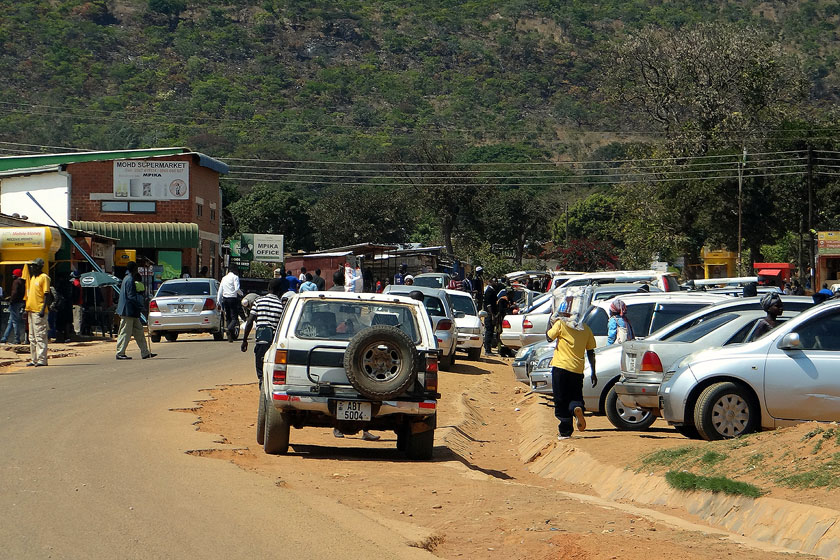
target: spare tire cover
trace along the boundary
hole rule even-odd
[[[408,335],[396,327],[384,325],[377,325],[362,330],[350,340],[344,355],[344,366],[348,380],[360,394],[370,399],[381,400],[395,397],[405,392],[414,382],[421,362],[416,347]]]

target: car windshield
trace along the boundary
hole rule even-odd
[[[736,313],[726,313],[714,317],[696,324],[690,328],[685,330],[676,336],[669,338],[669,341],[693,343],[720,327],[737,319],[740,315]]]
[[[361,330],[370,326],[383,325],[396,327],[406,333],[415,343],[419,343],[419,329],[411,306],[403,304],[384,304],[380,302],[348,301],[329,301],[313,300],[305,302],[298,322],[295,328],[295,335],[300,338],[311,339],[348,340]]]
[[[169,296],[187,296],[210,295],[211,291],[210,286],[210,282],[166,282],[159,287],[156,297]]]
[[[420,277],[415,277],[414,281],[414,285],[417,286],[435,288],[443,288],[443,278],[439,276],[422,276]]]
[[[451,303],[455,312],[462,312],[466,315],[470,315],[475,316],[477,313],[475,305],[471,297],[464,295],[456,295],[450,294]]]

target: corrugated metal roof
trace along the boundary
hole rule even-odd
[[[89,221],[70,221],[71,227],[78,230],[87,231],[118,239],[117,247],[126,248],[155,248],[162,249],[197,248],[199,244],[199,232],[198,225],[194,223],[173,223],[169,222],[147,223],[103,222]]]
[[[36,154],[0,157],[0,171],[19,170],[41,167],[48,165],[58,165],[81,162],[145,158],[187,154],[197,156],[199,165],[206,167],[223,174],[228,173],[229,169],[225,163],[200,153],[192,151],[183,147],[170,147],[168,148],[159,148],[131,150],[80,152],[54,154]]]

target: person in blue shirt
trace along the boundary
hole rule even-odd
[[[289,284],[289,290],[293,292],[297,293],[298,289],[299,281],[297,277],[292,274],[291,270],[286,270],[286,279]]]
[[[622,343],[628,340],[634,339],[632,327],[629,320],[626,316],[627,305],[619,299],[615,299],[610,306],[610,317],[608,323],[608,332],[607,345],[611,345],[615,343]]]
[[[402,263],[399,268],[399,271],[395,274],[394,279],[394,285],[404,285],[404,279],[406,275],[407,267],[406,263]]]

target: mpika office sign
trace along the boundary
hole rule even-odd
[[[285,259],[283,257],[284,247],[284,235],[275,235],[253,234],[253,260],[267,262],[281,262]]]

